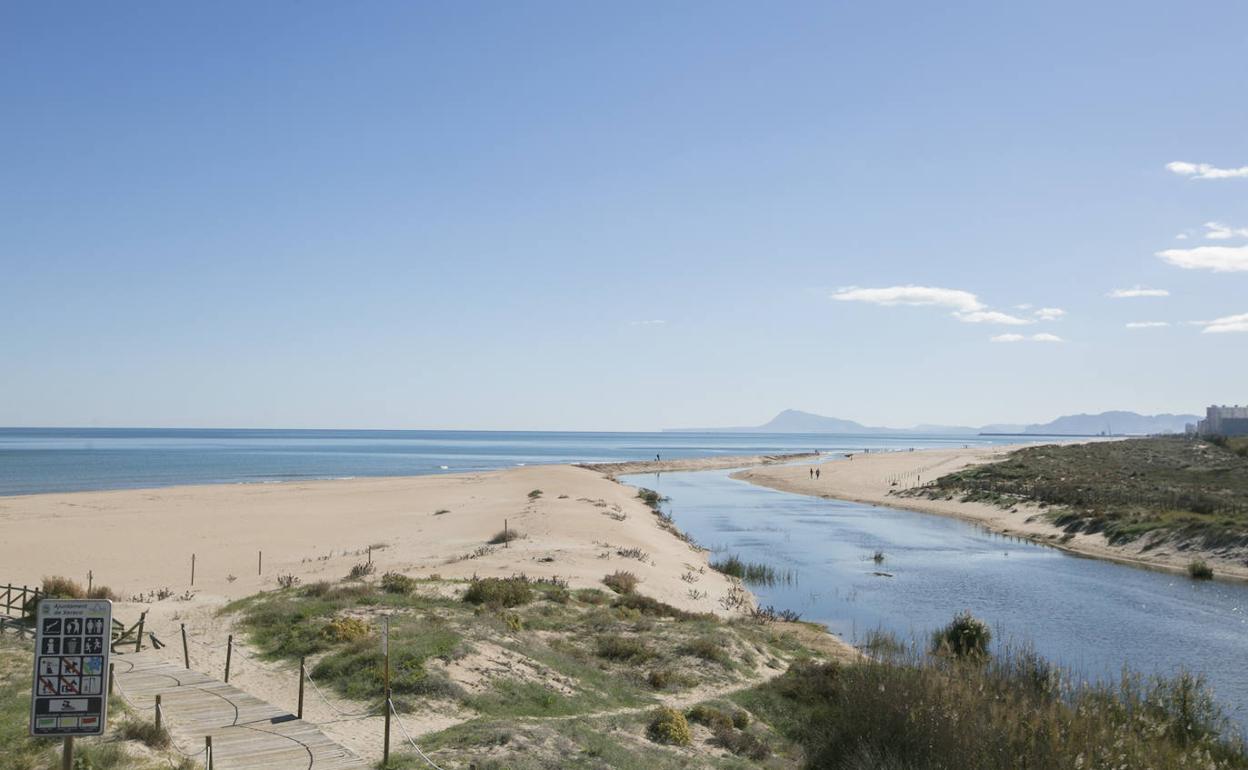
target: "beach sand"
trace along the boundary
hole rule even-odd
[[[88,571],[124,598],[167,587],[178,595],[189,590],[224,602],[276,587],[277,575],[292,574],[304,582],[344,578],[354,564],[366,561],[369,545],[378,572],[393,570],[421,577],[507,576],[514,573],[565,578],[574,587],[602,587],[601,577],[615,570],[633,570],[641,579],[643,593],[690,611],[715,612],[730,582],[716,572],[702,579],[709,598],[693,601],[679,575],[707,564],[707,555],[661,529],[653,512],[635,497],[637,491],[584,468],[550,465],[481,473],[263,484],[204,485],[134,490],[48,494],[0,498],[0,581],[36,585],[46,575],[62,575],[86,583]],[[523,536],[506,547],[486,544],[505,524]],[[615,552],[635,548],[647,554],[645,559],[622,557]],[[260,551],[263,555],[263,574],[257,574]],[[191,586],[192,554],[195,558],[195,581]],[[489,552],[468,558],[485,546]]]
[[[1145,551],[1141,542],[1118,546],[1110,545],[1102,535],[1080,533],[1062,543],[1063,530],[1049,523],[1041,508],[1024,504],[1008,509],[988,504],[897,495],[890,492],[911,487],[980,463],[995,461],[1028,444],[949,449],[930,449],[900,452],[858,453],[851,459],[829,457],[819,464],[783,465],[745,469],[732,477],[777,490],[955,517],[974,523],[998,533],[1023,538],[1085,556],[1156,569],[1184,572],[1192,558],[1203,558],[1213,566],[1218,577],[1248,579],[1248,569],[1240,562],[1193,549],[1180,550],[1164,545]],[[808,471],[816,466],[820,471],[819,479],[811,479]]]
[[[642,580],[637,591],[688,611],[726,613],[718,601],[732,589],[733,581],[708,567],[708,556],[659,526],[658,517],[627,487],[593,469],[550,465],[481,473],[283,483],[213,485],[0,497],[0,583],[38,585],[45,576],[62,575],[86,584],[88,572],[124,599],[115,604],[114,616],[130,626],[146,610],[146,628],[167,645],[160,654],[181,663],[180,627],[185,623],[192,667],[216,677],[223,676],[226,635],[236,635],[230,682],[274,704],[293,709],[298,693],[298,671],[287,662],[263,661],[231,618],[217,613],[229,601],[276,588],[278,575],[294,575],[304,584],[319,580],[339,581],[367,558],[370,544],[377,575],[391,569],[416,577],[454,579],[518,574],[567,579],[571,588],[603,588],[602,576],[618,570],[632,571]],[[305,714],[330,736],[363,756],[373,757],[380,743],[381,719],[340,719],[362,706],[325,692],[336,708],[309,692]],[[441,729],[473,716],[450,704],[403,717],[417,735]],[[505,547],[486,545],[505,522],[524,536]],[[809,641],[850,656],[857,653],[830,633]],[[165,588],[174,596],[153,603],[123,600]],[[693,598],[685,574],[693,572],[699,598]],[[749,465],[751,458],[734,458],[728,468]],[[195,581],[191,586],[191,555],[195,555]],[[638,548],[641,558],[618,552]],[[451,594],[457,590],[452,584],[438,584]],[[815,634],[809,627],[795,626],[800,633]],[[264,570],[257,575],[261,550]]]

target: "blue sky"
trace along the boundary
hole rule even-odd
[[[629,429],[760,423],[787,406],[884,425],[1033,421],[1084,410],[1195,411],[1210,402],[1248,402],[1248,67],[1248,10],[1240,3],[532,3],[4,3],[0,15],[0,425]],[[1108,296],[1142,287],[1166,296]]]

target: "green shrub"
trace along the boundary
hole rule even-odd
[[[142,721],[135,719],[128,719],[122,723],[119,729],[119,733],[122,739],[138,741],[154,749],[162,750],[168,748],[172,741],[170,734],[164,727],[157,728],[155,722]]]
[[[981,658],[987,656],[992,634],[987,624],[971,615],[968,610],[957,614],[950,623],[933,633],[932,646],[933,652],[950,655],[959,658]]]
[[[382,590],[389,593],[398,594],[410,594],[415,590],[417,583],[414,579],[406,575],[395,572],[386,572],[382,577],[380,583]]]
[[[711,636],[703,636],[688,641],[678,648],[682,654],[691,655],[709,662],[714,662],[724,666],[729,666],[732,662],[727,650],[725,640]]]
[[[85,597],[89,599],[104,600],[119,601],[119,597],[109,586],[97,585],[87,591]]]
[[[639,582],[639,578],[634,573],[627,571],[617,571],[605,576],[602,580],[603,584],[617,593],[622,594],[629,594],[634,592]]]
[[[71,579],[61,576],[48,576],[43,578],[42,585],[42,594],[49,598],[74,599],[86,598],[86,592],[82,585]]]
[[[720,561],[711,561],[710,567],[719,572],[742,580],[748,583],[759,585],[773,585],[779,582],[791,582],[791,575],[780,575],[773,567],[761,563],[745,562],[735,555],[731,555]]]
[[[441,675],[427,670],[426,663],[431,658],[450,659],[456,655],[462,639],[458,634],[441,624],[421,622],[392,626],[389,644],[392,692],[396,695],[434,697],[459,697],[464,694],[455,684]],[[375,703],[383,692],[384,680],[383,654],[376,638],[364,638],[335,649],[320,660],[312,672],[313,677],[332,686],[346,697]]]
[[[533,489],[528,494],[528,498],[531,500],[535,500],[541,498],[543,494],[542,490],[538,489]]]
[[[681,620],[708,619],[713,620],[714,616],[710,614],[704,614],[690,613],[657,600],[634,592],[628,592],[619,596],[611,605],[616,608],[626,608],[635,610],[644,615],[659,617],[666,617]]]
[[[301,590],[302,595],[317,598],[325,596],[330,591],[333,586],[329,581],[321,580],[316,582],[305,585]]]
[[[643,662],[654,657],[655,653],[639,638],[610,635],[597,638],[596,655],[609,660],[633,662]]]
[[[465,593],[463,601],[474,604],[504,607],[512,607],[524,605],[533,600],[534,594],[530,581],[523,577],[511,577],[509,578],[494,578],[474,579]]]
[[[771,749],[767,742],[750,732],[733,730],[732,725],[725,726],[717,726],[712,729],[715,743],[736,755],[743,756],[756,761],[762,761],[771,755]]]
[[[1188,564],[1187,569],[1189,576],[1197,580],[1209,580],[1213,578],[1214,574],[1213,568],[1206,562],[1202,559],[1197,559],[1192,561]]]
[[[667,499],[657,492],[653,490],[645,488],[641,488],[638,492],[637,497],[641,500],[654,511],[659,511],[662,503]]]
[[[685,716],[678,711],[669,707],[660,707],[655,713],[647,729],[647,735],[654,742],[671,745],[686,746],[690,745],[692,741],[692,734]]]
[[[729,714],[722,710],[706,704],[698,704],[689,709],[686,713],[687,720],[703,725],[714,731],[718,729],[724,729],[731,731],[734,727],[733,719]]]
[[[353,617],[340,617],[332,620],[322,628],[322,634],[327,638],[336,642],[351,642],[368,637],[371,632],[370,626],[363,620]]]
[[[512,528],[504,528],[493,535],[487,542],[492,545],[503,544],[523,538],[523,534]]]
[[[750,714],[746,711],[742,709],[736,709],[731,716],[734,727],[744,730],[750,724],[751,720]]]
[[[361,579],[375,572],[375,565],[371,562],[359,563],[352,566],[348,576],[349,579]]]
[[[609,600],[609,595],[598,589],[578,589],[573,594],[577,601],[588,604],[595,605],[599,605],[606,604]]]
[[[1246,768],[1248,760],[1243,744],[1197,676],[1146,679],[1127,671],[1118,682],[1078,683],[1029,657],[1005,652],[972,666],[951,664],[948,658],[916,655],[908,659],[868,660],[842,665],[804,661],[796,663],[784,675],[734,697],[781,734],[799,743],[810,767],[864,770],[868,768],[990,770],[1082,768],[1145,768],[1167,770],[1196,767]]]

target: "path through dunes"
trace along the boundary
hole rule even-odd
[[[369,767],[366,762],[324,735],[317,726],[237,688],[198,672],[177,666],[150,652],[114,655],[117,692],[139,713],[148,717],[154,714],[155,696],[161,695],[164,722],[180,752],[194,756],[202,763],[206,735],[212,737],[214,770],[254,769],[259,770],[340,770]]]

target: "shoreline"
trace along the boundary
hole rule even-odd
[[[1004,536],[1020,538],[1074,555],[1159,571],[1186,574],[1188,562],[1199,557],[1214,566],[1214,579],[1248,580],[1248,566],[1207,551],[1192,550],[1177,551],[1167,543],[1145,551],[1138,542],[1112,547],[1101,534],[1079,533],[1063,542],[1064,530],[1049,523],[1040,507],[1021,504],[1008,509],[985,503],[898,496],[891,491],[918,485],[926,475],[929,480],[979,464],[996,461],[1017,449],[1034,444],[954,449],[929,449],[900,452],[886,452],[855,455],[853,460],[824,461],[814,466],[821,470],[820,479],[809,479],[806,467],[750,468],[731,474],[732,478],[778,491],[956,518]],[[895,479],[908,486],[890,486]]]
[[[813,460],[825,456],[818,452],[798,452],[790,453],[759,455],[745,455],[680,458],[665,460],[645,460],[618,462],[588,463],[576,463],[576,467],[600,473],[610,478],[622,475],[669,472],[681,472],[711,470],[716,470],[786,464],[803,460]]]
[[[719,603],[732,589],[735,581],[709,568],[709,553],[681,539],[638,497],[636,488],[620,483],[608,472],[633,465],[616,463],[607,468],[551,464],[479,472],[241,484],[206,484],[0,497],[0,583],[37,586],[44,577],[57,575],[113,589],[128,612],[152,609],[149,625],[199,606],[216,606],[277,587],[279,577],[293,576],[303,583],[340,580],[356,565],[371,558],[378,574],[391,570],[419,578],[453,580],[518,575],[567,580],[573,588],[602,588],[602,576],[620,570],[634,572],[641,580],[640,592],[683,610],[731,616]],[[664,462],[663,467],[683,469],[748,466],[814,455],[800,454],[679,459]],[[504,529],[521,535],[508,543],[492,543]],[[161,592],[169,598],[150,603],[133,601]],[[688,575],[696,574],[696,597]]]

